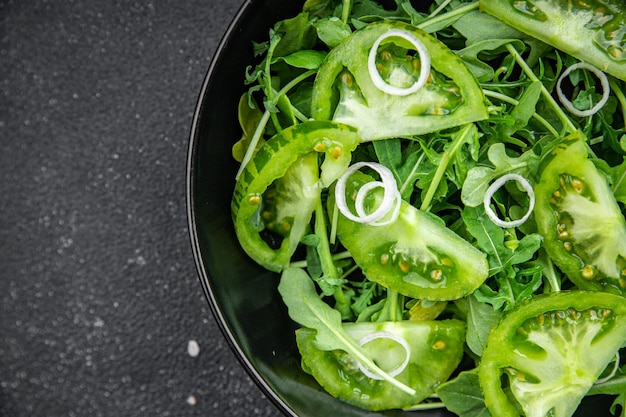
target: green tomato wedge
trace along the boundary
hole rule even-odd
[[[534,213],[539,233],[544,237],[544,247],[554,262],[579,288],[623,294],[626,287],[626,223],[605,176],[601,174],[587,155],[587,148],[581,133],[574,133],[563,140],[544,161],[539,180],[534,188],[536,197]]]
[[[328,393],[335,397],[359,407],[373,411],[409,408],[419,403],[432,394],[441,383],[445,382],[460,363],[463,353],[463,345],[465,338],[465,327],[462,321],[455,320],[444,320],[440,321],[408,321],[373,323],[344,323],[345,332],[357,342],[363,338],[378,332],[402,338],[411,347],[407,365],[395,378],[415,390],[415,395],[410,395],[385,381],[372,378],[362,371],[358,361],[352,355],[340,350],[327,351],[318,349],[315,345],[316,331],[306,328],[296,330],[296,341],[302,357],[302,365],[304,370],[313,376]],[[371,358],[380,366],[390,371],[406,360],[407,352],[398,342],[388,338],[379,338],[363,344]]]
[[[311,109],[313,118],[320,120],[332,120],[356,127],[364,140],[370,140],[423,134],[486,119],[488,114],[483,93],[476,79],[461,59],[446,46],[431,35],[413,26],[401,22],[384,21],[368,25],[346,38],[328,54],[317,75],[313,88]],[[373,82],[368,67],[368,58],[370,50],[378,38],[392,30],[400,30],[411,34],[426,47],[431,61],[431,70],[429,80],[422,88],[408,95],[393,95],[380,90]],[[388,83],[407,84],[418,78],[420,58],[406,55],[412,45],[402,39],[391,36],[379,48],[377,66],[382,77],[386,78]]]
[[[337,224],[337,235],[340,241],[350,253],[358,266],[369,279],[406,296],[433,301],[454,300],[470,294],[484,282],[488,276],[489,268],[486,255],[467,241],[446,227],[442,220],[433,215],[420,210],[403,200],[400,207],[397,220],[389,225],[379,226],[364,224],[352,221],[339,212]],[[356,171],[347,182],[346,196],[355,195],[360,187],[373,180],[366,174]],[[335,201],[334,193],[329,193],[329,212],[333,213]],[[349,208],[354,212],[354,203],[351,198],[346,198]],[[372,192],[372,199],[380,198],[380,193]]]
[[[315,205],[319,199],[322,189],[341,175],[350,162],[352,152],[361,140],[354,128],[327,121],[310,121],[287,128],[267,141],[254,155],[241,172],[236,184],[231,204],[231,211],[237,237],[243,249],[253,260],[270,271],[280,272],[288,263],[309,225]],[[324,154],[324,160],[320,167],[318,160],[320,154]]]
[[[512,417],[523,415],[527,417],[568,417],[572,415],[585,395],[626,341],[626,299],[618,295],[596,292],[572,291],[537,296],[520,305],[506,315],[491,331],[478,368],[479,380],[485,399],[485,404],[493,416]]]
[[[481,9],[517,29],[581,60],[587,62],[620,79],[626,80],[626,7],[623,0],[595,0],[575,1],[553,0],[479,0]]]

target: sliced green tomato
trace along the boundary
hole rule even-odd
[[[370,225],[354,222],[339,213],[337,225],[337,236],[369,279],[406,296],[434,301],[458,299],[471,293],[483,283],[488,276],[488,262],[485,254],[446,227],[442,221],[434,216],[418,209],[403,200],[400,207],[398,219],[392,224],[381,226]],[[354,195],[362,185],[373,180],[367,175],[356,171],[347,182],[346,196]],[[329,198],[329,213],[334,209],[334,196],[332,192]],[[348,205],[353,204],[351,199],[347,198]]]
[[[251,258],[268,270],[279,272],[288,264],[310,222],[315,205],[319,198],[322,188],[336,179],[348,167],[353,152],[360,140],[354,128],[326,121],[310,121],[286,129],[267,141],[255,154],[243,170],[237,182],[231,204],[231,209],[237,237],[242,247]],[[321,178],[318,154],[325,154],[321,169]]]
[[[312,95],[312,115],[315,120],[332,120],[356,127],[364,140],[369,140],[422,134],[452,127],[488,118],[488,113],[482,90],[475,78],[460,58],[441,42],[425,32],[410,25],[399,22],[385,21],[368,25],[355,32],[330,52],[317,74]],[[379,36],[396,29],[403,30],[415,36],[428,50],[431,60],[431,74],[429,82],[416,92],[405,96],[390,95],[378,89],[373,82],[368,69],[368,54]],[[378,48],[382,57],[378,62],[379,71],[389,84],[396,83],[403,88],[418,78],[419,58],[407,57],[407,50],[411,49],[410,45],[405,48],[392,46],[396,38],[391,37]],[[408,42],[397,42],[402,46]]]
[[[587,149],[581,134],[575,133],[566,138],[552,153],[541,171],[540,178],[535,187],[536,202],[534,211],[539,233],[544,236],[544,247],[557,266],[581,289],[599,290],[623,294],[626,287],[626,222],[605,177],[598,170],[587,156]]]
[[[626,7],[623,0],[595,0],[575,1],[553,0],[480,0],[480,8],[515,28],[550,45],[621,79],[626,81]]]
[[[617,295],[596,292],[572,291],[534,297],[506,315],[490,333],[479,367],[479,379],[487,407],[493,416],[512,417],[523,415],[527,417],[568,417],[572,415],[583,397],[614,357],[616,353],[626,342],[626,299]]]
[[[417,391],[415,395],[409,395],[385,381],[370,378],[363,371],[354,357],[342,351],[323,351],[316,348],[314,343],[315,331],[305,328],[296,331],[296,338],[304,370],[312,375],[327,392],[337,398],[362,408],[376,411],[380,410],[408,408],[419,403],[432,394],[439,385],[446,381],[459,364],[463,354],[463,345],[465,338],[465,328],[462,322],[455,320],[443,321],[409,321],[374,323],[344,323],[345,331],[357,342],[366,336],[376,332],[390,333],[405,340],[410,347],[408,365],[395,378]],[[389,339],[376,339],[363,345],[376,363],[390,371],[405,360],[407,352],[399,343]]]

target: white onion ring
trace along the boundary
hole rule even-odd
[[[484,195],[483,204],[486,212],[491,221],[498,226],[503,228],[516,227],[524,223],[530,216],[533,210],[535,202],[535,196],[534,191],[529,181],[520,175],[518,174],[510,173],[500,177],[490,185]],[[529,209],[523,217],[517,220],[511,221],[504,221],[500,219],[492,209],[490,205],[491,199],[494,193],[499,189],[507,182],[513,180],[519,183],[529,196]]]
[[[572,65],[563,72],[559,78],[556,86],[557,88],[557,94],[563,106],[571,113],[577,116],[582,117],[590,116],[596,113],[605,105],[609,98],[610,88],[608,78],[605,73],[590,64],[583,62],[579,62]],[[600,81],[602,86],[603,92],[601,100],[594,106],[590,109],[582,111],[574,107],[573,103],[564,95],[561,86],[562,81],[570,72],[580,68],[592,72]]]
[[[380,181],[373,181],[366,184],[361,187],[358,192],[355,201],[355,208],[358,215],[362,218],[367,216],[364,207],[364,202],[368,192],[375,188],[381,188],[385,189],[385,184]],[[394,223],[398,216],[401,203],[401,198],[398,191],[395,200],[395,204],[391,216],[386,219],[382,218],[371,222],[370,224],[376,226],[382,226]],[[394,179],[394,183],[393,187],[397,187]],[[388,213],[388,210],[383,216]]]
[[[373,162],[358,162],[347,168],[343,175],[339,178],[335,187],[335,194],[336,204],[340,212],[347,218],[355,222],[377,226],[389,224],[395,221],[398,217],[401,200],[395,179],[391,171],[383,165]],[[362,186],[356,196],[355,206],[358,216],[352,213],[346,203],[346,185],[349,178],[356,171],[366,166],[374,170],[381,176],[381,181],[375,181]],[[363,205],[367,192],[381,186],[384,190],[383,199],[379,207],[370,214],[366,214]],[[392,209],[394,209],[390,218],[382,220]],[[396,205],[394,208],[394,201]]]
[[[411,353],[409,343],[403,338],[390,332],[381,331],[377,332],[371,333],[361,338],[358,343],[360,347],[371,341],[378,339],[390,339],[400,344],[405,350],[406,356],[403,362],[398,367],[386,373],[390,376],[394,377],[400,374],[408,365]],[[359,369],[367,376],[372,379],[379,380],[384,380],[378,375],[377,375],[358,362]]]
[[[423,43],[411,33],[407,31],[398,29],[393,29],[384,33],[375,41],[370,50],[368,57],[368,68],[371,79],[375,86],[382,91],[388,94],[398,96],[405,96],[414,93],[423,87],[427,82],[430,71],[431,62],[429,52]],[[376,67],[376,56],[381,42],[390,37],[399,37],[404,39],[411,43],[416,49],[419,55],[421,64],[420,71],[420,75],[417,81],[411,86],[407,88],[393,86],[387,83],[381,76]]]

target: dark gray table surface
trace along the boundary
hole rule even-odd
[[[185,169],[189,130],[197,96],[214,51],[243,0],[153,0],[149,1],[43,0],[0,0],[0,417],[79,416],[277,416],[281,414],[244,372],[219,330],[199,285],[188,236],[185,202]],[[187,347],[199,345],[199,355]]]

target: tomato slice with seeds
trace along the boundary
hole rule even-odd
[[[543,295],[532,298],[507,314],[491,331],[479,367],[479,380],[485,399],[485,404],[493,416],[504,417],[515,417],[521,415],[528,417],[568,417],[573,414],[581,400],[626,341],[626,299],[618,295],[577,290]]]
[[[623,294],[626,288],[626,222],[605,177],[601,174],[587,155],[587,149],[581,133],[574,133],[563,140],[549,156],[541,170],[540,179],[535,186],[536,202],[534,213],[539,233],[544,237],[544,247],[557,266],[581,289],[605,291]]]
[[[476,79],[462,60],[444,44],[431,35],[406,23],[394,21],[382,21],[370,24],[352,34],[329,53],[317,74],[312,95],[312,117],[318,120],[332,120],[356,127],[363,140],[370,140],[423,134],[486,119],[488,112],[482,90]],[[379,37],[393,30],[405,31],[419,40],[428,50],[432,68],[426,85],[414,93],[403,96],[388,94],[375,86],[368,68],[368,57],[371,49]],[[412,46],[390,35],[381,46],[378,52],[377,69],[386,80],[401,80],[419,78],[420,59],[410,54]]]
[[[402,409],[418,404],[434,392],[438,385],[447,380],[461,361],[465,336],[465,324],[457,319],[432,321],[404,321],[375,323],[365,322],[344,324],[345,331],[356,341],[375,333],[386,333],[402,338],[410,348],[408,364],[395,378],[416,390],[416,395],[409,395],[385,381],[370,378],[361,369],[357,360],[349,354],[342,351],[324,351],[316,348],[314,343],[316,331],[306,328],[301,328],[296,331],[297,344],[302,357],[302,364],[305,371],[312,375],[325,390],[335,397],[357,406],[370,410]],[[372,343],[369,353],[380,366],[388,364],[392,367],[406,359],[407,352],[403,349],[388,343]]]
[[[486,255],[467,241],[445,226],[442,220],[431,214],[422,211],[402,200],[397,220],[389,225],[377,226],[355,222],[339,214],[337,224],[337,236],[366,276],[373,281],[406,296],[434,301],[458,299],[471,293],[483,283],[488,276],[489,269]],[[366,173],[356,172],[347,181],[346,196],[355,195],[360,187],[373,180]],[[334,193],[329,193],[329,213],[334,211]],[[383,193],[378,189],[370,194],[373,201]],[[354,201],[350,198],[346,198],[349,208],[354,211]]]
[[[287,265],[306,231],[323,187],[332,182],[345,170],[351,160],[351,153],[360,141],[355,129],[328,121],[309,121],[285,129],[267,141],[254,155],[244,168],[238,179],[230,206],[238,241],[247,254],[260,265],[269,270],[279,272]],[[318,159],[319,154],[324,154],[324,160],[320,167]]]
[[[540,0],[480,0],[480,8],[515,28],[600,69],[622,80],[626,80],[626,19],[626,7],[623,0],[596,0],[574,1]]]

